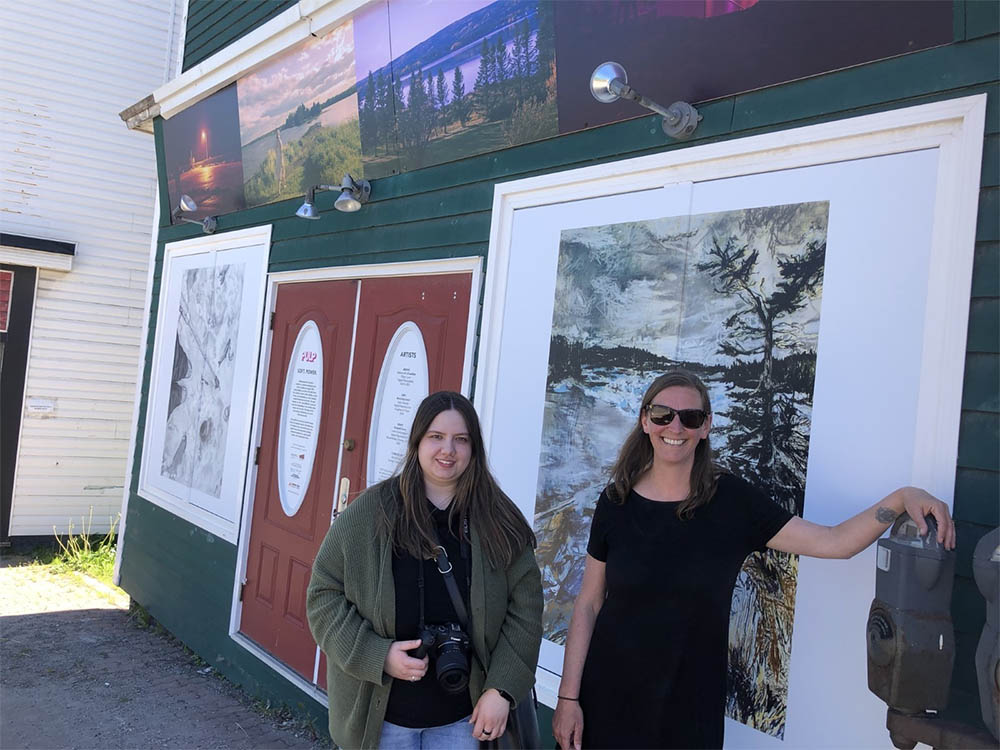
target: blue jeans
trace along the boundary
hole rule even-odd
[[[418,728],[408,728],[384,722],[379,743],[379,750],[478,750],[480,744],[472,735],[473,725],[468,722],[469,716],[456,722],[438,727]]]

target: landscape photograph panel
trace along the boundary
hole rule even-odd
[[[172,210],[178,207],[181,195],[187,195],[197,203],[197,211],[183,214],[187,218],[197,219],[236,211],[245,208],[236,87],[231,84],[163,122],[163,137],[168,194]]]
[[[355,81],[353,24],[348,20],[320,38],[308,38],[277,59],[238,81],[239,115],[246,202],[250,207],[304,195],[310,187],[319,184],[339,184],[345,172],[357,178],[363,177]]]
[[[555,46],[551,3],[534,0],[473,0],[461,3],[432,3],[426,0],[392,0],[369,10],[357,20],[374,34],[387,25],[391,28],[389,61],[366,52],[357,67],[361,138],[367,176],[376,177],[466,157],[556,135],[558,131],[555,82]],[[362,33],[356,35],[360,47]]]
[[[678,366],[692,371],[706,383],[713,406],[712,443],[721,464],[794,513],[802,515],[826,244],[827,202],[781,205],[564,230],[560,239],[534,521],[545,603],[542,632],[547,640],[564,645],[574,600],[580,589],[591,520],[598,496],[607,484],[619,449],[635,422],[644,390],[657,375]],[[749,556],[736,585],[731,608],[728,715],[772,736],[783,737],[798,558],[770,551]]]
[[[561,134],[649,114],[633,102],[622,100],[609,105],[594,100],[585,82],[599,64],[612,59],[625,67],[630,83],[650,99],[666,104],[679,100],[694,104],[952,42],[953,4],[948,0],[866,0],[862,3],[820,0],[555,0],[554,7],[559,69],[559,122]]]

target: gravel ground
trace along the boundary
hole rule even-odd
[[[129,618],[127,594],[87,578],[71,574],[57,574],[23,559],[9,557],[0,561],[0,747],[4,750],[175,748],[301,748],[305,750],[329,750],[331,744],[291,720],[284,721],[253,709],[252,700],[236,686],[214,674],[167,634],[139,627]]]

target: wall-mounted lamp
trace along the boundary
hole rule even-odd
[[[217,228],[217,222],[216,218],[212,216],[208,216],[200,220],[192,219],[181,216],[182,213],[191,213],[197,210],[197,204],[188,194],[181,194],[178,206],[172,211],[171,216],[172,220],[200,225],[206,234],[211,234],[215,232]]]
[[[371,192],[370,182],[366,180],[356,181],[349,174],[345,174],[339,186],[329,185],[315,185],[310,188],[303,204],[296,212],[296,216],[307,219],[319,219],[319,214],[315,206],[315,193],[319,190],[340,190],[342,194],[335,200],[334,207],[338,210],[344,212],[353,212],[359,210],[362,204],[369,200]]]
[[[335,202],[334,207],[338,210],[344,212],[354,212],[359,210],[362,204],[369,200],[371,192],[371,186],[368,180],[355,181],[350,174],[345,174],[342,180],[341,187],[341,194]]]
[[[626,71],[619,63],[608,61],[595,68],[590,80],[591,93],[599,102],[610,103],[622,98],[634,101],[644,107],[662,115],[662,127],[665,134],[676,139],[687,138],[693,133],[702,117],[691,104],[681,101],[675,102],[666,108],[640,94],[628,85]]]

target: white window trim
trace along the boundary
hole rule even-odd
[[[476,341],[476,326],[479,316],[483,275],[483,258],[479,256],[298,270],[268,274],[265,318],[274,312],[279,285],[341,279],[368,279],[388,277],[472,273],[470,300],[461,393],[469,394],[473,372],[473,358]],[[325,706],[327,699],[326,694],[239,632],[242,610],[241,589],[245,581],[249,550],[249,539],[257,475],[252,453],[248,459],[237,555],[237,566],[232,595],[229,633],[233,640],[304,692]],[[265,326],[261,338],[251,444],[255,447],[260,446],[272,337],[270,328]],[[340,443],[344,438],[347,413],[345,408],[341,428]],[[339,457],[334,487],[339,487],[341,469]],[[350,370],[353,370],[354,343],[352,339]],[[348,392],[351,384],[349,375],[347,386]]]
[[[72,270],[74,255],[62,253],[20,248],[0,244],[0,263],[34,267],[39,269],[52,270],[63,272],[67,272]]]
[[[241,509],[234,507],[231,520],[202,509],[153,485],[148,475],[151,465],[147,458],[150,446],[149,418],[152,398],[147,403],[145,416],[143,446],[137,494],[144,499],[211,533],[232,544],[237,542]],[[271,224],[217,235],[204,236],[166,244],[160,280],[166,280],[170,260],[177,257],[261,245],[267,250],[262,255],[265,268],[261,275],[261,290],[246,290],[248,294],[257,293],[263,301],[264,286],[267,282],[266,267],[270,249]],[[162,304],[162,283],[158,299],[157,326],[150,367],[149,395],[158,393],[161,386],[157,364],[168,350],[172,352],[173,341],[163,341],[161,336],[166,310]],[[239,437],[243,440],[241,463],[245,463],[249,450],[249,434]],[[248,365],[259,357],[259,348],[248,357]],[[262,326],[261,317],[258,313],[255,318],[258,331]],[[249,403],[243,405],[233,404],[234,408],[250,407]],[[247,422],[247,433],[251,430],[252,422]],[[243,498],[242,488],[236,496]]]
[[[322,36],[367,4],[370,0],[300,0],[295,6],[291,7],[199,63],[154,91],[152,96],[159,108],[159,115],[167,119],[220,89],[237,80],[249,70],[282,53],[310,36]]]

